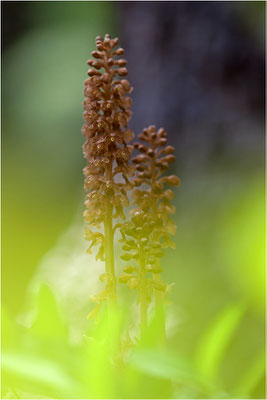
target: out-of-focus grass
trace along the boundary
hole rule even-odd
[[[196,359],[196,363],[201,373],[210,380],[213,381],[218,372],[218,368],[226,350],[228,342],[230,341],[243,315],[244,311],[243,305],[234,306],[232,305],[219,314],[217,320],[213,323],[200,344]]]
[[[189,384],[194,386],[197,393],[209,394],[209,390],[216,397],[216,388],[211,388],[209,383],[201,379],[197,371],[177,354],[171,353],[170,350],[144,346],[136,344],[134,348],[122,348],[119,335],[123,324],[122,315],[115,314],[111,316],[112,328],[109,320],[103,314],[98,325],[91,325],[81,344],[74,346],[69,343],[66,337],[66,332],[51,292],[48,288],[41,286],[37,300],[39,304],[36,321],[30,329],[19,328],[18,336],[19,340],[4,347],[2,363],[4,372],[3,396],[8,398],[8,393],[16,393],[21,398],[25,398],[25,393],[33,395],[50,396],[57,398],[160,398],[173,397],[173,391],[176,386],[176,396],[179,397],[179,387],[185,387]],[[5,334],[14,336],[16,328],[5,323]],[[151,340],[158,334],[155,330],[151,335]],[[146,387],[142,385],[146,380]]]

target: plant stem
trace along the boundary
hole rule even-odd
[[[116,281],[115,277],[114,260],[114,249],[113,236],[112,219],[111,215],[112,211],[112,206],[108,205],[108,212],[110,215],[108,215],[104,223],[105,239],[105,269],[106,273],[112,275],[113,281],[111,297],[115,299],[116,297]]]
[[[165,320],[165,311],[163,301],[163,293],[156,289],[154,289],[155,301],[155,314],[156,318],[159,322],[159,324],[161,328],[161,339],[163,344],[167,343],[166,342]],[[156,182],[156,172],[155,155],[152,159],[151,166],[152,173],[151,184],[151,190],[153,190],[153,188]],[[157,200],[155,197],[153,200],[152,198],[152,203],[151,207],[152,209],[152,213],[155,217],[156,219],[157,207]],[[157,274],[153,274],[153,279],[156,280],[160,280],[160,275],[159,273]],[[155,151],[156,149],[156,145],[152,143],[152,150]]]
[[[111,287],[111,291],[110,296],[108,300],[108,306],[113,308],[116,304],[116,282],[114,262],[114,241],[113,220],[112,216],[113,212],[113,206],[107,198],[107,214],[104,223],[105,248],[105,272],[112,276]],[[107,167],[106,174],[108,178],[112,177],[112,160]]]
[[[143,339],[147,328],[147,306],[146,291],[145,282],[146,284],[146,279],[145,275],[146,273],[145,268],[145,264],[143,256],[141,256],[140,263],[141,270],[140,277],[141,281],[140,290],[140,305],[141,325],[141,339]]]

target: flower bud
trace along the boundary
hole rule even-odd
[[[104,54],[98,51],[94,51],[90,54],[95,58],[98,59],[102,59],[104,58]]]
[[[156,128],[156,126],[154,125],[150,125],[147,130],[151,133],[154,132],[155,132]]]
[[[132,255],[126,253],[122,255],[121,254],[120,258],[125,261],[129,261],[132,257]]]
[[[133,163],[138,164],[139,164],[146,161],[147,159],[148,158],[144,155],[139,155],[137,156],[132,159]]]
[[[102,63],[98,61],[92,60],[91,59],[87,61],[88,65],[89,65],[97,69],[97,70],[101,69],[102,65]]]
[[[105,49],[104,45],[100,42],[97,42],[96,46],[98,50],[103,51]]]
[[[88,71],[88,75],[92,77],[93,76],[99,76],[102,74],[100,72],[93,69],[89,69]]]
[[[119,68],[118,71],[117,70],[119,76],[125,76],[129,73],[128,72],[126,68]]]
[[[128,80],[124,79],[123,79],[119,82],[122,84],[123,88],[127,90],[130,89],[131,86]]]
[[[150,149],[147,151],[147,155],[151,157],[154,157],[155,153],[152,149]]]
[[[164,169],[168,168],[168,163],[166,161],[159,159],[161,160],[156,160],[156,163],[155,161],[156,166]]]
[[[148,141],[149,140],[147,136],[146,136],[143,132],[139,134],[138,137],[140,140]]]
[[[176,159],[176,157],[175,156],[171,154],[172,155],[168,155],[161,159],[161,161],[168,162],[166,163],[171,163],[175,161]]]
[[[167,176],[166,180],[169,185],[174,186],[179,186],[180,184],[180,180],[177,176],[173,175],[172,175],[168,177]]]
[[[114,60],[111,58],[109,58],[107,62],[108,66],[113,66],[114,64]]]
[[[149,264],[145,266],[145,269],[149,272],[151,272],[157,274],[163,271],[162,270],[159,266],[158,266]]]
[[[87,78],[84,83],[84,86],[87,86],[91,84],[91,79],[89,78]]]
[[[132,278],[132,275],[128,274],[122,274],[119,278],[119,282],[122,283],[127,283],[129,280],[130,279]]]
[[[131,108],[132,104],[132,101],[130,97],[124,97],[123,102],[124,107],[127,109]]]
[[[121,59],[117,61],[116,64],[120,67],[124,67],[127,63],[128,62],[124,59]]]
[[[120,55],[124,54],[124,49],[122,48],[120,48],[114,51],[114,55]]]
[[[163,129],[165,128],[160,128],[157,133],[158,137],[165,137],[166,139],[167,135],[167,134],[165,130]]]
[[[110,78],[108,73],[104,73],[101,77],[101,80],[106,83],[108,83],[108,82]]]
[[[135,270],[137,270],[135,268],[129,265],[125,267],[124,266],[123,271],[126,273],[131,273]]]
[[[115,47],[119,42],[119,38],[117,37],[111,40],[112,44],[112,47]]]
[[[170,146],[167,146],[164,150],[165,154],[170,154],[174,152],[175,150],[175,148],[174,147],[169,145]]]
[[[172,190],[168,189],[164,191],[162,195],[162,198],[168,200],[173,200],[174,198],[174,192]]]
[[[158,141],[158,145],[163,146],[167,143],[167,139],[166,138],[162,138]]]
[[[148,147],[144,145],[140,144],[138,148],[139,151],[143,153],[147,153],[148,149]]]

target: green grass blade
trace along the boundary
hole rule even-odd
[[[57,302],[55,297],[51,289],[45,284],[41,284],[39,290],[37,298],[37,306],[36,315],[33,324],[30,329],[30,332],[36,335],[53,339],[57,338],[67,340],[68,334],[67,327],[62,318],[59,311]]]
[[[212,324],[208,330],[201,339],[196,356],[196,366],[200,373],[207,378],[213,380],[215,377],[228,345],[230,342],[239,324],[244,313],[244,304],[239,304],[234,306],[232,305],[224,310]]]
[[[35,357],[23,354],[19,354],[10,352],[4,352],[2,355],[2,370],[5,377],[5,381],[10,383],[11,387],[19,382],[31,389],[32,388],[40,388],[40,392],[44,391],[56,396],[66,396],[70,395],[74,396],[81,393],[80,386],[70,375],[65,372],[61,366],[47,359],[43,359],[39,357]]]

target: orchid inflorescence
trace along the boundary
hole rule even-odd
[[[83,148],[88,165],[84,168],[85,179],[84,186],[86,191],[90,191],[86,195],[84,218],[88,224],[85,233],[86,238],[90,243],[88,250],[90,254],[93,246],[100,246],[96,258],[106,262],[106,274],[101,276],[101,280],[106,281],[106,290],[94,300],[100,304],[103,300],[116,299],[116,283],[114,267],[113,240],[113,219],[120,217],[125,219],[124,210],[129,204],[127,192],[131,187],[128,178],[134,175],[134,169],[128,164],[134,146],[127,144],[133,140],[133,132],[126,127],[131,115],[130,109],[132,102],[128,95],[132,90],[130,83],[126,79],[118,80],[117,76],[127,76],[126,60],[117,58],[125,52],[122,48],[114,49],[119,42],[118,38],[112,39],[107,34],[104,40],[99,35],[96,40],[97,50],[92,52],[93,59],[88,60],[88,64],[92,67],[88,72],[89,77],[84,84],[84,116],[85,122],[82,131],[86,138]],[[102,223],[104,227],[104,233],[91,231],[94,225],[97,229]],[[124,178],[124,182],[118,182],[114,179],[120,174]]]
[[[127,75],[126,60],[119,58],[125,51],[121,48],[115,49],[119,42],[118,38],[113,39],[107,34],[104,39],[99,35],[96,40],[97,51],[92,52],[93,59],[87,61],[92,68],[88,71],[89,78],[84,82],[84,116],[85,122],[82,131],[86,138],[83,149],[88,164],[84,169],[85,178],[84,187],[87,192],[85,206],[84,218],[87,223],[85,235],[90,244],[87,251],[91,253],[93,246],[99,246],[96,258],[105,261],[105,273],[100,276],[100,280],[106,283],[105,290],[93,299],[98,305],[90,316],[98,311],[103,301],[107,300],[109,305],[116,305],[116,278],[114,262],[114,234],[116,229],[120,228],[123,254],[121,258],[132,263],[124,268],[124,272],[119,278],[119,282],[128,284],[129,289],[138,289],[141,317],[141,327],[147,327],[147,310],[154,294],[159,299],[158,293],[165,293],[169,288],[160,278],[161,268],[160,259],[164,254],[162,249],[168,247],[176,247],[169,234],[175,234],[175,225],[169,215],[176,211],[171,202],[174,198],[174,192],[165,186],[178,186],[180,181],[175,175],[167,176],[163,175],[171,162],[175,162],[174,147],[167,145],[167,135],[163,127],[158,130],[153,125],[143,130],[138,138],[146,144],[137,143],[130,145],[134,137],[133,131],[127,128],[131,113],[130,109],[132,102],[128,95],[133,89],[125,76]],[[126,221],[125,210],[130,205],[134,207],[130,212],[130,218]],[[134,148],[140,153],[131,159]],[[131,205],[127,195],[131,191],[132,198]],[[119,218],[122,223],[112,223]]]
[[[176,227],[168,214],[175,212],[175,207],[169,202],[174,199],[174,193],[171,189],[166,189],[165,185],[178,186],[180,182],[176,175],[166,176],[161,175],[168,169],[169,163],[175,162],[174,147],[170,146],[166,146],[167,142],[167,135],[163,127],[156,131],[156,127],[153,125],[146,129],[139,135],[139,139],[147,143],[145,144],[135,143],[134,147],[141,153],[131,160],[136,166],[136,176],[132,181],[134,189],[132,194],[135,207],[131,212],[132,217],[130,221],[124,223],[121,229],[123,246],[122,249],[126,252],[120,257],[124,260],[128,261],[134,258],[137,263],[138,267],[137,269],[130,266],[124,268],[124,274],[120,276],[119,281],[128,285],[132,289],[137,288],[139,292],[142,325],[147,326],[147,310],[152,298],[152,291],[165,293],[169,286],[160,279],[161,268],[160,259],[164,254],[162,249],[168,247],[176,248],[169,235],[175,235]]]

